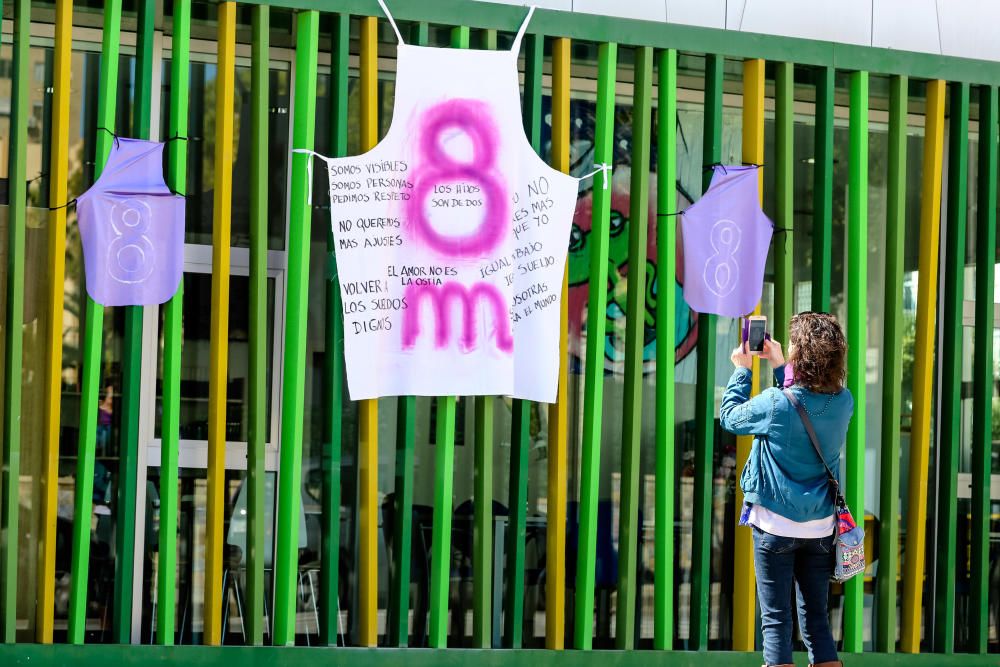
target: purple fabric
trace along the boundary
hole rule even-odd
[[[794,378],[793,365],[789,362],[784,365],[784,379],[782,387],[787,388],[793,386],[794,382]]]
[[[121,138],[115,141],[103,171],[96,183],[77,200],[78,221],[83,249],[87,292],[94,301],[105,306],[154,305],[166,302],[176,291],[182,276],[184,247],[184,198],[171,193],[162,176],[163,143]]]
[[[760,208],[757,167],[717,166],[709,188],[700,200],[686,210],[682,218],[684,262],[684,299],[692,309],[699,313],[708,313],[737,318],[753,311],[761,297],[765,264],[774,226]]]

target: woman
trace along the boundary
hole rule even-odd
[[[767,339],[762,356],[774,370],[776,386],[750,399],[752,355],[742,345],[733,351],[731,359],[736,367],[723,398],[720,421],[724,429],[738,435],[756,436],[740,481],[746,500],[740,522],[753,530],[755,572],[762,627],[764,660],[767,666],[792,666],[792,590],[795,583],[799,624],[812,666],[817,667],[840,666],[828,619],[829,580],[834,568],[835,499],[823,465],[809,439],[799,415],[780,388],[785,384],[785,362],[779,343]],[[789,327],[789,367],[794,368],[794,382],[790,388],[805,408],[815,427],[827,465],[839,474],[840,452],[853,411],[853,397],[844,387],[846,342],[837,318],[825,313],[802,313],[792,318]]]

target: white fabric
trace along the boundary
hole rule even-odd
[[[836,525],[835,516],[831,515],[827,518],[802,522],[796,522],[759,505],[755,504],[751,507],[747,523],[756,527],[765,532],[775,535],[786,537],[812,539],[824,538],[832,536]]]
[[[561,295],[571,224],[578,192],[578,180],[549,167],[534,153],[523,132],[516,52],[430,48],[399,45],[393,119],[384,140],[365,155],[325,160],[329,169],[332,225],[344,311],[345,357],[349,392],[352,401],[392,395],[508,395],[541,402],[555,402],[557,391]]]

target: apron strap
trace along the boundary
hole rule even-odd
[[[307,181],[308,185],[307,196],[307,205],[312,206],[313,162],[313,158],[318,158],[328,163],[328,158],[314,151],[307,149],[293,149],[292,154],[298,153],[310,156],[306,166],[307,168]]]
[[[608,190],[608,175],[612,170],[612,165],[607,163],[597,163],[594,170],[576,179],[581,181],[597,175],[598,173],[602,173],[603,177],[603,190]]]
[[[398,43],[405,46],[405,42],[397,25],[393,17],[389,11],[384,1],[385,0],[377,0],[379,4],[390,24],[398,39]]]
[[[515,37],[511,50],[515,55],[519,53],[521,42],[529,23],[536,8],[536,5],[531,5],[526,16],[521,25]]]

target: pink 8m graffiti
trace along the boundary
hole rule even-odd
[[[421,166],[415,170],[413,195],[406,205],[410,233],[435,251],[451,259],[481,260],[503,243],[508,232],[510,216],[509,196],[501,175],[496,172],[498,134],[487,105],[477,100],[454,99],[428,109],[421,120],[419,145]],[[404,314],[401,336],[403,349],[413,348],[420,334],[419,315],[421,301],[431,300],[436,321],[435,346],[441,350],[449,344],[452,328],[450,303],[458,299],[463,320],[459,343],[465,352],[473,351],[477,343],[476,301],[483,301],[491,311],[495,327],[496,348],[509,355],[514,350],[509,316],[503,294],[491,283],[479,282],[469,286],[456,282],[449,282],[442,285],[412,284],[406,288],[406,300],[410,303]],[[425,206],[437,186],[455,182],[477,186],[482,199],[482,219],[474,230],[460,234],[445,234],[431,226]],[[468,162],[458,160],[442,148],[448,130],[456,130],[466,135],[471,143],[472,155]]]
[[[440,104],[427,111],[422,119],[419,144],[423,164],[415,177],[414,192],[407,205],[407,214],[415,235],[441,254],[456,258],[470,258],[483,257],[502,242],[506,234],[510,213],[509,199],[502,178],[494,169],[497,155],[498,133],[492,121],[488,105],[475,100],[455,99]],[[437,185],[456,181],[478,185],[483,199],[483,218],[477,228],[465,234],[457,235],[442,234],[431,225],[424,206]],[[442,139],[449,128],[463,133],[470,139],[473,153],[468,163],[457,160],[442,148]]]
[[[513,352],[513,340],[510,330],[510,323],[502,295],[496,287],[488,283],[481,282],[468,289],[457,282],[450,282],[440,286],[424,285],[409,285],[406,290],[407,308],[402,330],[403,348],[412,348],[420,332],[418,318],[419,306],[422,300],[430,299],[433,303],[437,323],[435,339],[435,345],[439,348],[445,348],[451,337],[451,326],[449,304],[451,300],[458,299],[462,308],[463,324],[460,342],[464,350],[469,351],[475,347],[477,340],[475,328],[475,305],[478,298],[486,301],[492,312],[496,328],[496,347],[507,354]]]

